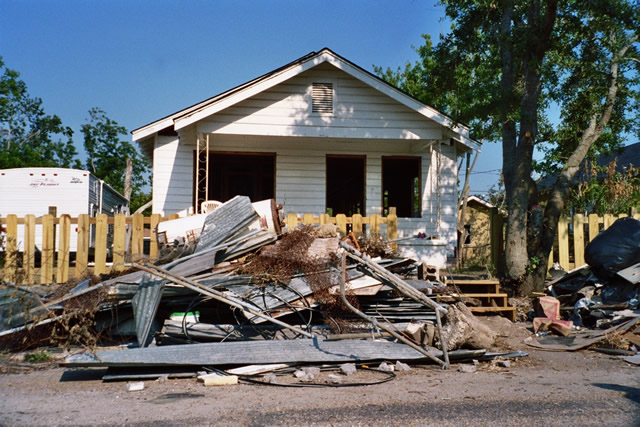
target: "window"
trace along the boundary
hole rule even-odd
[[[398,217],[411,217],[416,218],[421,217],[421,157],[394,157],[382,157],[382,189],[383,198],[382,203],[384,215],[388,215],[390,207],[396,207],[396,212]]]
[[[333,113],[333,102],[334,98],[333,83],[323,82],[314,82],[312,85],[312,113]]]
[[[268,199],[275,198],[275,153],[219,153],[209,152],[208,199],[225,202],[237,195],[248,196],[253,202]],[[205,196],[204,179],[202,179],[197,192],[198,198],[196,206],[200,206]]]
[[[366,215],[365,200],[365,156],[335,156],[327,155],[326,162],[326,206],[328,214],[334,216],[338,214],[344,214],[348,216],[355,214]]]

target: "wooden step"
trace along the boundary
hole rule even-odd
[[[516,312],[516,307],[468,307],[472,313],[494,313],[501,314],[508,318],[513,322],[515,322]]]

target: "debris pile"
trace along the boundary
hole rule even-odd
[[[530,338],[527,343],[535,347],[556,350],[577,350],[590,347],[624,355],[635,354],[640,345],[640,328],[635,326],[640,318],[640,220],[628,217],[620,219],[596,236],[585,249],[586,264],[568,272],[563,271],[556,265],[552,270],[552,280],[547,283],[547,296],[538,298],[534,323],[534,331],[539,335],[537,339]],[[546,336],[548,332],[554,332],[562,337]]]
[[[347,379],[354,364],[377,363],[371,382],[391,380],[394,370],[409,370],[406,360],[434,363],[446,369],[451,361],[491,360],[496,357],[522,357],[524,353],[508,354],[489,353],[496,335],[477,321],[464,304],[443,304],[431,298],[449,287],[436,281],[406,279],[399,273],[417,268],[411,259],[377,257],[391,252],[384,242],[358,238],[352,234],[341,239],[334,225],[304,226],[282,233],[279,211],[273,200],[255,203],[239,195],[206,214],[161,223],[162,258],[155,263],[133,264],[131,270],[114,278],[86,280],[76,286],[62,285],[53,296],[48,289],[25,288],[9,284],[2,288],[0,311],[0,339],[5,347],[24,348],[33,342],[33,336],[54,337],[60,324],[66,324],[68,337],[79,335],[84,339],[70,339],[66,345],[83,345],[87,351],[68,357],[63,364],[70,367],[110,367],[107,379],[141,379],[153,369],[158,378],[194,374],[206,385],[235,384],[234,375],[257,383],[282,383],[277,373],[293,374],[298,383],[331,385],[344,386],[358,383]],[[118,349],[96,349],[97,340],[123,344]],[[319,375],[320,366],[336,370],[330,375]],[[132,376],[131,369],[145,373]],[[314,365],[313,370],[300,365]]]

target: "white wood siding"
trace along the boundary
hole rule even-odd
[[[325,213],[326,155],[366,155],[366,215],[381,214],[382,156],[420,156],[422,160],[422,217],[399,219],[399,237],[411,236],[420,231],[443,239],[455,246],[457,195],[456,162],[455,147],[445,143],[441,126],[328,64],[324,64],[224,110],[180,131],[178,137],[157,136],[154,145],[153,212],[166,214],[189,210],[193,203],[193,160],[197,133],[210,133],[210,150],[220,152],[255,152],[276,153],[276,202],[284,205],[285,213],[318,213]],[[331,81],[335,85],[335,109],[333,114],[311,114],[311,84],[315,82]],[[441,173],[434,170],[439,158]]]
[[[326,137],[337,138],[416,139],[437,139],[442,137],[442,131],[439,125],[334,67],[325,63],[290,80],[222,111],[198,123],[198,131],[208,133],[250,135]],[[313,82],[327,82],[334,82],[335,98],[335,109],[333,114],[311,114],[311,86]]]

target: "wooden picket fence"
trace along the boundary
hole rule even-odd
[[[125,269],[130,262],[157,258],[159,251],[155,229],[160,222],[178,218],[176,214],[166,217],[156,214],[146,217],[141,214],[130,216],[119,214],[112,216],[101,214],[94,217],[79,215],[76,219],[65,214],[57,218],[49,214],[38,218],[33,215],[18,218],[15,214],[0,218],[0,225],[6,229],[4,247],[4,268],[0,269],[0,278],[18,284],[46,284],[67,282],[70,277],[82,277],[89,273],[97,275]],[[369,232],[375,235],[380,235],[381,224],[387,224],[387,239],[397,238],[397,219],[394,211],[385,218],[378,215],[367,217],[356,215],[349,217],[339,214],[333,218],[327,215],[315,216],[311,214],[288,214],[287,225],[293,229],[299,224],[336,224],[345,235],[348,229],[357,233],[362,232],[366,225]],[[70,252],[71,227],[77,227],[77,249],[75,253]],[[35,242],[36,227],[42,227],[42,242]],[[36,244],[39,250],[40,266],[36,269]],[[22,238],[23,250],[19,252],[17,243]],[[18,225],[23,225],[24,234],[19,236]],[[94,244],[90,251],[90,237],[93,233]],[[149,243],[145,249],[145,233],[149,238]],[[71,259],[75,254],[75,262]]]
[[[640,220],[639,212],[635,207],[630,213],[617,215],[607,214],[600,216],[593,214],[586,216],[579,214],[570,217],[562,216],[558,223],[557,233],[553,249],[547,261],[550,268],[554,263],[558,263],[563,269],[568,270],[585,265],[585,247],[591,241],[602,231],[610,227],[617,219],[630,216]],[[491,212],[491,256],[492,262],[499,274],[503,273],[504,251],[504,218],[494,207]]]

